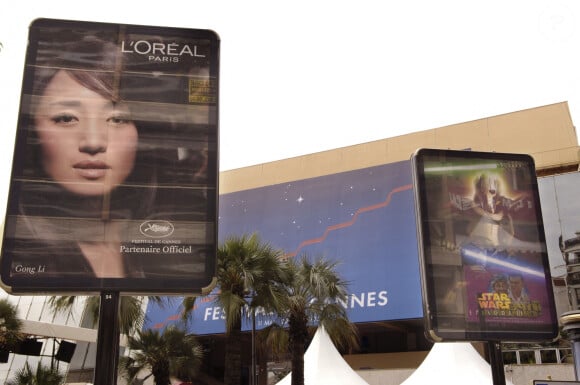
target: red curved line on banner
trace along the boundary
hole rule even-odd
[[[333,231],[351,226],[355,223],[359,215],[360,214],[385,207],[389,205],[394,194],[411,189],[413,185],[409,184],[392,189],[389,193],[384,201],[377,204],[372,205],[360,208],[354,214],[352,219],[346,222],[328,226],[321,237],[314,238],[301,242],[297,249],[294,252],[286,254],[286,257],[294,257],[303,247],[314,244],[323,242],[331,231]],[[166,326],[169,322],[177,320],[180,316],[175,314],[169,316],[163,321],[153,325],[153,329],[161,329]]]
[[[382,202],[373,205],[360,208],[356,211],[351,220],[341,223],[333,225],[327,227],[322,236],[304,241],[300,243],[300,244],[294,252],[288,253],[284,256],[288,257],[292,257],[296,256],[301,249],[306,246],[314,244],[323,242],[327,237],[330,232],[340,229],[352,226],[356,221],[360,213],[362,213],[371,211],[388,206],[390,203],[392,196],[396,193],[412,189],[412,185],[408,184],[395,188],[389,192],[386,199]]]
[[[171,322],[178,320],[181,318],[181,314],[172,314],[172,315],[167,316],[165,320],[152,325],[152,329],[162,329],[168,324]]]
[[[162,329],[171,322],[180,320],[183,316],[183,312],[179,314],[173,314],[166,317],[164,321],[159,322],[152,325],[151,329]],[[209,294],[203,297],[199,297],[191,310],[191,312],[195,311],[198,307],[197,302],[205,303],[210,302],[215,300],[215,295]]]

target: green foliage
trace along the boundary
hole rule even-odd
[[[225,311],[227,340],[226,344],[224,380],[226,385],[238,385],[241,380],[241,323],[242,317],[250,317],[254,309],[259,306],[268,311],[277,307],[283,293],[279,289],[281,278],[283,271],[280,264],[281,251],[274,249],[271,245],[260,240],[259,236],[255,233],[250,236],[246,235],[229,237],[218,249],[217,262],[217,277],[219,292],[216,301]]]
[[[315,328],[311,325],[324,325],[330,337],[338,348],[349,349],[358,348],[358,336],[355,326],[349,322],[346,311],[342,304],[347,298],[347,282],[342,279],[336,271],[337,263],[321,257],[312,260],[304,255],[299,258],[289,260],[284,267],[283,279],[281,286],[286,293],[278,305],[277,312],[281,319],[287,321],[287,329],[282,328],[282,325],[272,325],[264,330],[261,338],[266,341],[275,353],[280,354],[284,347],[290,351],[292,366],[292,385],[304,385],[304,356],[306,343]],[[287,330],[287,337],[283,334]]]
[[[17,309],[8,299],[0,299],[0,350],[9,351],[16,347],[21,340],[25,338],[21,332],[22,326],[22,321],[18,318]]]
[[[349,322],[346,310],[342,304],[347,301],[347,289],[348,283],[342,279],[336,270],[338,262],[319,257],[312,260],[304,255],[299,258],[289,260],[285,266],[287,280],[283,283],[287,294],[279,312],[280,317],[290,320],[305,320],[310,325],[322,324],[338,349],[358,349],[358,337],[355,326]],[[290,324],[290,335],[300,332],[302,336],[306,336],[305,331],[294,330]],[[316,327],[310,327],[310,336]]]
[[[291,350],[293,357],[293,373],[297,369],[295,365],[303,365],[304,346],[315,329],[313,325],[322,324],[337,347],[344,349],[358,349],[358,336],[355,326],[348,321],[346,311],[342,303],[347,300],[346,283],[336,272],[337,263],[321,258],[312,261],[305,256],[287,261],[282,261],[282,252],[261,241],[256,234],[229,237],[218,249],[217,270],[218,291],[214,301],[224,310],[226,325],[226,343],[224,384],[229,385],[236,385],[240,383],[241,363],[241,320],[245,317],[250,317],[256,308],[261,308],[260,314],[271,314],[271,320],[280,319],[287,321],[282,325],[274,323],[259,333],[260,340],[267,345],[277,357]],[[196,297],[186,297],[183,301],[184,319],[190,315],[195,305]],[[293,381],[303,381],[303,373],[293,377]]]
[[[43,365],[39,362],[34,373],[27,362],[22,369],[17,372],[14,378],[6,383],[6,385],[60,385],[65,383],[65,377],[55,369]]]
[[[217,279],[220,290],[217,301],[225,310],[227,331],[231,329],[242,316],[248,317],[251,313],[247,309],[260,306],[268,310],[275,308],[280,300],[280,293],[278,289],[283,271],[280,264],[281,251],[275,249],[269,244],[261,241],[257,234],[245,235],[238,237],[230,237],[218,248],[217,271]]]
[[[260,240],[259,236],[255,233],[251,235],[232,236],[227,239],[218,247],[217,260],[217,280],[219,289],[215,302],[224,310],[225,316],[227,343],[226,344],[224,381],[226,385],[238,385],[241,380],[241,322],[243,318],[249,318],[257,307],[264,309],[266,313],[278,308],[283,292],[280,288],[283,272],[280,263],[282,252],[274,248],[269,244]],[[183,299],[184,318],[188,318],[195,305],[195,297],[187,297]]]
[[[142,298],[133,296],[120,296],[119,322],[120,332],[129,335],[141,328],[144,320],[144,313],[142,309]],[[54,296],[49,299],[49,305],[55,314],[70,312],[80,297],[76,296]],[[96,327],[99,318],[100,300],[100,296],[88,296],[85,302],[85,313],[89,318],[92,327]],[[160,303],[164,302],[159,296],[150,296],[148,300]]]
[[[138,331],[136,337],[129,337],[128,346],[131,350],[131,356],[120,358],[119,368],[122,374],[130,381],[136,378],[140,371],[150,371],[154,378],[155,384],[160,385],[169,385],[171,375],[184,381],[192,381],[199,369],[203,356],[203,350],[194,335],[186,335],[185,331],[170,326],[162,332],[155,330]]]

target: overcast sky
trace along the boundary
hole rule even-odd
[[[221,171],[370,141],[568,100],[573,120],[580,119],[580,1],[494,1],[414,1],[316,0],[269,1],[170,1],[149,2],[115,1],[83,2],[54,0],[24,2],[22,6],[4,6],[0,15],[0,58],[1,110],[3,122],[0,177],[7,182],[9,176],[28,28],[31,21],[39,17],[208,29],[216,31],[221,38],[220,109]]]

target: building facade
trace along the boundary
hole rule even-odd
[[[220,173],[220,205],[219,224],[220,240],[229,235],[262,230],[262,238],[285,250],[289,257],[300,253],[334,255],[345,261],[342,272],[355,285],[346,305],[351,319],[360,327],[362,355],[389,354],[427,351],[431,345],[424,335],[412,201],[408,160],[417,148],[444,148],[531,154],[534,159],[539,179],[577,173],[580,159],[577,135],[570,116],[567,103],[563,102],[362,144],[224,172]],[[70,364],[61,362],[63,368],[72,374],[94,366],[94,341],[96,337],[88,325],[82,324],[82,305],[72,314],[55,316],[50,310],[45,297],[10,297],[18,306],[22,317],[28,321],[25,331],[40,338],[76,341],[77,348]],[[200,321],[189,329],[204,338],[209,345],[215,344],[223,330],[220,310],[208,299],[193,318]],[[568,290],[574,291],[573,270],[563,269],[555,261],[552,265],[558,314],[570,310]],[[51,344],[44,343],[42,354],[38,357],[10,354],[7,362],[0,365],[0,381],[9,378],[25,360],[52,360]],[[164,327],[175,314],[176,309],[155,309],[149,305],[147,327]],[[564,266],[565,254],[571,262],[570,236],[563,236],[562,245],[556,244],[556,256],[552,251],[550,258]],[[216,347],[214,371],[220,372],[219,355]],[[380,359],[373,359],[372,370],[381,370]],[[55,325],[66,327],[59,330]]]

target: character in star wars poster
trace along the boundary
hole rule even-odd
[[[490,245],[500,246],[500,235],[501,235],[503,243],[510,242],[505,239],[514,236],[513,222],[511,217],[510,208],[513,204],[513,200],[503,196],[500,190],[500,182],[498,177],[490,174],[480,174],[474,181],[475,187],[475,191],[473,199],[473,209],[482,219],[481,233],[479,236],[486,239]],[[476,236],[474,231],[471,236]]]
[[[461,241],[458,246],[463,260],[465,279],[468,283],[467,296],[468,320],[481,322],[516,323],[523,320],[530,323],[549,322],[548,313],[542,313],[542,308],[547,306],[548,300],[545,295],[545,277],[542,258],[545,253],[542,247],[540,234],[533,234],[532,225],[536,217],[535,206],[532,201],[531,185],[514,163],[514,167],[492,172],[486,172],[468,177],[466,183],[473,184],[473,196],[470,208],[458,210],[457,217],[467,219],[468,230],[465,234],[457,233],[456,238]],[[488,282],[503,276],[504,291],[500,294],[494,289],[484,289]],[[523,295],[524,277],[529,283],[529,288],[524,289],[530,294]],[[464,201],[469,201],[469,196],[463,196]]]

